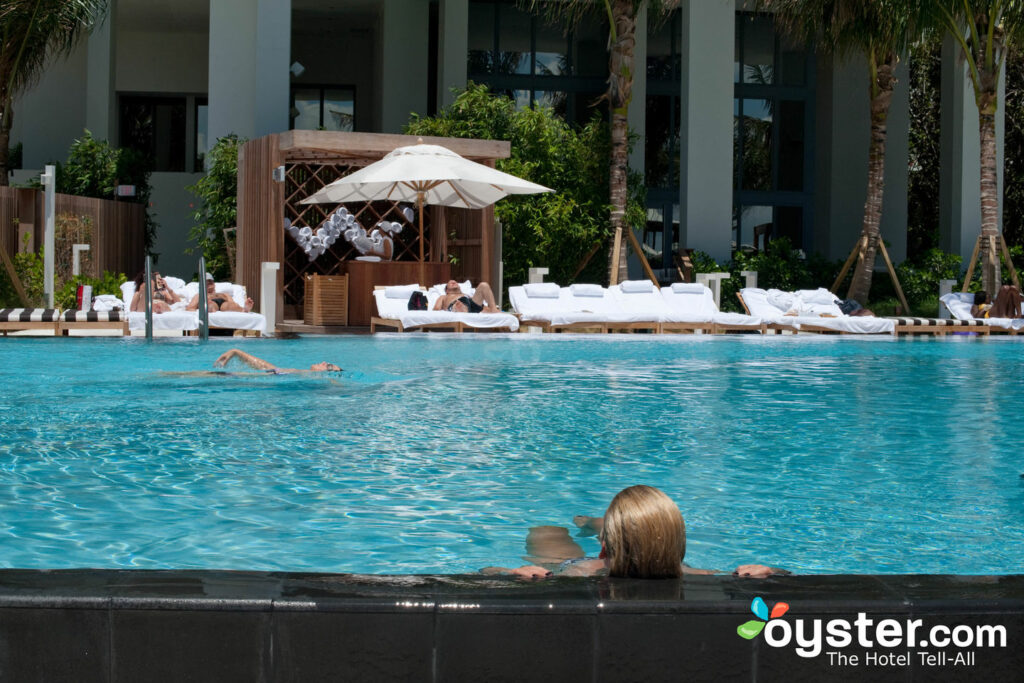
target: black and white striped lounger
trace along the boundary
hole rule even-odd
[[[960,332],[972,332],[987,335],[992,331],[992,327],[985,325],[983,321],[910,317],[890,317],[895,323],[895,334],[923,334],[942,335]]]
[[[2,308],[0,312],[0,329],[5,337],[8,332],[37,329],[42,330],[50,329],[57,335],[59,310],[55,309],[31,308]]]
[[[67,336],[71,330],[85,330],[106,329],[119,330],[124,335],[129,334],[128,319],[127,313],[119,310],[107,311],[94,311],[68,310],[61,313],[59,326],[60,334]]]

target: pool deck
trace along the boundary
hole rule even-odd
[[[539,581],[477,576],[388,576],[210,571],[117,570],[0,570],[0,668],[6,680],[31,681],[211,680],[268,681],[362,680],[489,681],[825,680],[913,681],[1018,680],[1024,661],[1024,576],[789,576],[760,580],[698,575],[670,581],[558,578]],[[880,620],[921,620],[917,638],[937,627],[964,636],[982,626],[1005,628],[1005,646],[864,646],[854,626],[851,646],[823,646],[816,656],[800,657],[797,644],[769,646],[764,633],[745,640],[736,628],[753,619],[750,602],[758,596],[770,607],[785,601],[790,610],[777,620],[788,622],[794,635],[812,636],[814,626],[840,618],[854,624],[861,612],[873,622],[866,632],[877,641]],[[778,623],[776,640],[789,629]]]

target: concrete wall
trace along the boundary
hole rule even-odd
[[[72,141],[83,134],[86,117],[86,79],[87,45],[83,42],[67,59],[52,62],[36,86],[16,99],[14,119],[11,134],[11,144],[23,143],[23,167],[41,169],[45,164],[66,159],[68,149]]]
[[[870,105],[868,97],[868,69],[864,58],[852,57],[844,60],[819,59],[817,77],[815,162],[817,182],[817,190],[814,210],[815,234],[814,250],[831,259],[846,259],[862,232],[866,196],[870,131]],[[907,65],[903,62],[897,70],[898,83],[891,106],[888,124],[884,195],[881,231],[891,257],[896,264],[906,258],[907,186],[907,166],[909,138],[909,94]],[[879,258],[875,269],[884,269],[884,262]]]
[[[377,83],[380,100],[380,126],[377,132],[390,133],[399,133],[408,121],[410,113],[426,114],[428,97],[429,6],[421,0],[382,0],[380,31],[378,46],[380,76]]]
[[[116,87],[119,92],[200,94],[207,92],[209,51],[208,33],[182,32],[169,33],[158,31],[131,31],[118,34]]]
[[[197,269],[200,253],[186,254],[184,250],[195,245],[187,237],[194,222],[190,216],[199,200],[185,188],[198,181],[202,174],[186,173],[152,173],[151,178],[151,204],[150,213],[159,225],[152,251],[159,254],[158,266],[163,274],[176,276],[188,280]],[[135,274],[127,274],[130,278]]]

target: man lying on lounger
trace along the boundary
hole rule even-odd
[[[433,310],[444,310],[461,313],[495,313],[500,312],[496,305],[496,300],[490,287],[487,282],[479,282],[472,297],[463,294],[458,282],[454,280],[449,280],[446,285],[444,295],[438,299],[434,306]]]

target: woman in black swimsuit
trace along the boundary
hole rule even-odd
[[[171,304],[178,302],[180,298],[169,289],[159,273],[153,273],[151,283],[152,313],[163,313],[171,311]],[[135,279],[136,290],[130,305],[130,310],[134,312],[145,312],[145,294],[143,288],[145,276],[144,272],[140,272]]]
[[[240,306],[227,294],[223,292],[216,292],[215,282],[212,276],[207,273],[206,285],[206,289],[208,308],[209,312],[222,311],[245,312],[250,312],[254,304],[252,298],[247,298],[244,307]],[[199,295],[197,294],[190,302],[187,307],[188,310],[198,310]]]

